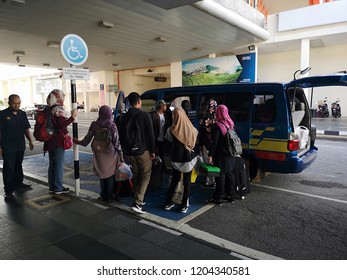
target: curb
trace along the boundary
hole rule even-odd
[[[347,131],[339,131],[323,130],[318,130],[316,131],[317,135],[323,135],[338,136],[347,136]]]

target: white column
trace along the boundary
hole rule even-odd
[[[308,67],[309,67],[309,62],[310,62],[309,58],[310,54],[310,40],[308,39],[302,39],[301,42],[301,58],[300,69],[303,70]],[[308,72],[307,74],[303,75],[303,77],[308,76]]]
[[[182,86],[182,62],[180,61],[178,62],[173,62],[170,64],[171,78],[171,87],[180,86]]]
[[[300,69],[303,70],[308,67],[309,67],[310,57],[310,40],[308,39],[302,39],[301,42],[301,56]],[[308,89],[305,89],[304,91],[307,99],[310,103],[310,100],[308,94]],[[303,75],[300,77],[305,77],[309,76],[309,73],[307,73]]]

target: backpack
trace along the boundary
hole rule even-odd
[[[52,105],[52,107],[48,107],[41,111],[38,111],[36,117],[36,122],[34,126],[34,132],[33,134],[36,140],[45,142],[50,140],[53,136],[55,132],[55,130],[52,123],[52,118],[51,111],[53,107]]]
[[[145,151],[145,147],[144,142],[142,139],[142,132],[139,124],[137,120],[138,117],[140,113],[137,114],[130,117],[127,112],[127,114],[122,117],[125,118],[123,125],[123,132],[122,139],[124,139],[123,143],[121,143],[122,149],[125,155],[132,156],[142,155]]]
[[[92,147],[93,152],[98,152],[109,151],[112,138],[110,131],[106,128],[97,128],[95,132],[94,131],[94,136],[93,140],[91,144],[91,149]]]
[[[226,146],[221,148],[223,149],[222,150],[226,155],[231,156],[240,156],[242,153],[242,144],[241,140],[233,128],[228,128],[225,136],[226,138]]]

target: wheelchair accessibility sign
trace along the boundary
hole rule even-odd
[[[87,60],[88,56],[88,48],[85,42],[82,38],[77,35],[73,34],[68,34],[62,39],[61,44],[61,52],[66,61],[73,65],[77,65],[75,66],[82,65]]]

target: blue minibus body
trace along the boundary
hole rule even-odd
[[[141,96],[143,109],[149,111],[154,109],[154,105],[157,100],[164,100],[172,107],[180,107],[183,100],[188,100],[190,104],[188,115],[193,124],[198,128],[200,119],[205,112],[208,100],[212,98],[216,100],[218,104],[223,104],[227,106],[231,117],[235,123],[235,129],[242,141],[243,147],[242,157],[248,160],[251,178],[255,178],[259,171],[282,173],[298,173],[304,170],[313,163],[319,151],[315,145],[316,129],[311,123],[311,115],[309,106],[303,89],[308,87],[329,86],[347,86],[347,75],[339,74],[335,75],[311,77],[295,80],[287,84],[277,83],[244,83],[217,85],[211,85],[155,89],[144,92]]]

